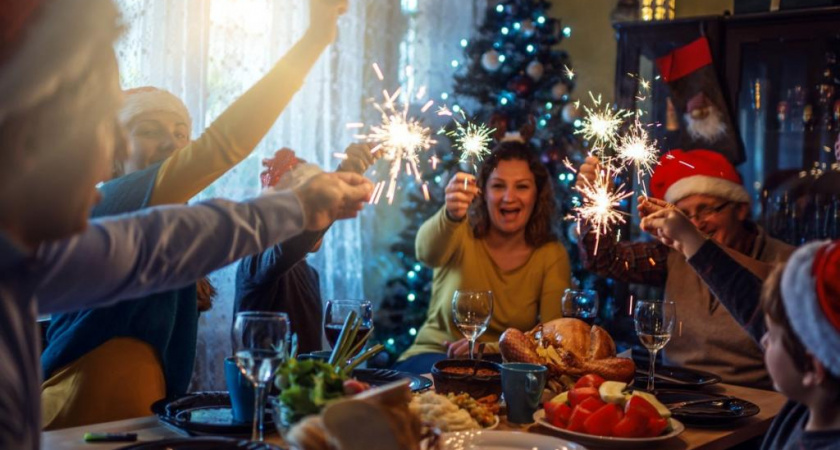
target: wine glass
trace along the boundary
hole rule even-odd
[[[485,331],[491,319],[493,308],[493,296],[492,291],[482,291],[456,290],[453,297],[452,304],[452,314],[454,323],[459,330],[469,341],[469,351],[470,359],[474,359],[474,347],[476,339]]]
[[[654,390],[654,375],[656,353],[665,346],[670,339],[676,322],[676,309],[675,302],[659,300],[638,300],[634,309],[634,321],[636,333],[644,346],[649,350],[650,356],[647,390],[651,392]]]
[[[373,315],[371,302],[366,300],[327,300],[324,318],[324,331],[331,348],[335,348],[336,343],[339,337],[346,319],[351,311],[355,311],[358,317],[361,321],[361,325],[353,343],[354,348],[373,328]]]
[[[593,290],[580,290],[566,289],[562,298],[562,312],[564,317],[572,317],[580,319],[593,326],[599,308],[599,298],[597,292]]]
[[[252,434],[252,441],[263,441],[263,425],[265,402],[265,389],[287,356],[287,345],[289,341],[290,325],[289,319],[286,313],[249,311],[237,313],[232,331],[232,345],[237,365],[243,374],[255,387],[255,410]]]

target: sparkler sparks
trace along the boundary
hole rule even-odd
[[[590,96],[593,101],[593,108],[584,105],[585,117],[582,122],[581,128],[574,133],[580,134],[586,139],[592,141],[593,148],[603,151],[606,146],[613,146],[616,144],[618,131],[624,120],[632,114],[628,111],[621,109],[612,108],[609,102],[602,107],[602,102],[600,94],[596,99],[590,91]]]
[[[622,200],[634,194],[630,191],[626,191],[623,184],[614,189],[610,186],[615,170],[610,164],[604,164],[601,170],[597,171],[594,183],[585,178],[582,187],[576,187],[583,197],[582,204],[573,210],[578,220],[587,222],[591,225],[596,236],[595,255],[597,252],[601,236],[606,234],[613,225],[625,223],[625,213],[618,209]]]
[[[472,165],[475,172],[477,172],[477,166],[490,152],[489,145],[492,141],[492,134],[496,131],[481,123],[468,122],[462,110],[461,115],[465,123],[463,124],[457,120],[454,120],[456,129],[443,133],[454,140],[454,146],[461,151],[460,162]]]
[[[627,164],[633,165],[636,171],[637,181],[644,191],[644,184],[641,180],[645,172],[651,174],[658,161],[656,142],[651,140],[647,132],[637,119],[627,134],[620,139],[616,148],[616,154],[618,159]]]
[[[371,126],[367,134],[359,134],[355,136],[375,145],[371,152],[383,151],[383,159],[390,161],[389,177],[387,181],[378,182],[371,202],[378,203],[387,183],[387,190],[386,197],[391,205],[394,199],[397,187],[397,179],[404,165],[406,173],[410,176],[414,176],[417,181],[421,181],[421,173],[418,168],[419,154],[430,149],[436,142],[431,135],[431,130],[413,117],[409,116],[409,102],[412,98],[413,82],[405,92],[404,101],[398,106],[396,102],[403,92],[401,87],[392,93],[384,89],[382,93],[384,99],[381,104],[373,100],[373,106],[380,114],[381,120],[379,124]],[[373,67],[379,79],[383,79],[382,73],[378,66],[374,63]],[[430,100],[421,108],[424,112],[433,106],[434,102]],[[407,67],[406,72],[409,76],[412,72],[411,68]],[[351,124],[355,129],[360,124]],[[425,92],[424,87],[420,90]]]
[[[575,75],[574,71],[570,68],[568,66],[564,65],[564,68],[565,74],[569,80],[572,80],[575,76]]]

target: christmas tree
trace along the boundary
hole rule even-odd
[[[551,2],[538,0],[507,0],[488,6],[484,22],[473,41],[461,40],[465,53],[465,62],[454,61],[455,73],[454,98],[450,99],[451,109],[456,115],[466,106],[470,108],[469,114],[471,121],[484,123],[496,129],[497,138],[526,126],[536,127],[531,143],[552,174],[559,212],[556,222],[556,233],[569,252],[572,262],[573,276],[580,287],[597,288],[606,299],[607,287],[587,273],[581,266],[574,232],[575,222],[563,220],[580,200],[573,188],[575,174],[564,165],[566,158],[577,167],[585,156],[584,144],[574,134],[580,123],[578,110],[570,94],[574,86],[575,77],[569,56],[557,45],[571,34],[571,29],[548,15]],[[399,258],[406,272],[388,282],[385,297],[380,305],[375,328],[378,338],[393,356],[397,356],[411,344],[417,331],[424,322],[431,292],[432,271],[414,258],[414,243],[418,228],[442,206],[444,186],[457,170],[472,171],[465,167],[458,167],[458,160],[451,151],[438,148],[436,166],[426,168],[424,178],[430,188],[432,201],[427,201],[419,190],[413,188],[401,208],[410,222],[391,249]],[[602,316],[612,314],[607,307],[602,309]]]

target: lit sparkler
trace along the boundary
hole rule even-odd
[[[602,153],[606,146],[613,146],[616,144],[618,131],[625,119],[632,114],[628,111],[611,107],[610,103],[606,103],[601,107],[602,103],[601,96],[595,97],[590,91],[590,96],[593,101],[593,108],[584,105],[584,110],[586,115],[582,122],[581,128],[574,133],[581,134],[586,139],[592,141],[593,148],[601,151]]]
[[[602,165],[602,169],[597,171],[594,183],[584,178],[583,187],[576,187],[582,196],[582,204],[574,209],[575,217],[579,222],[586,221],[591,225],[596,236],[595,255],[597,252],[601,236],[606,234],[613,225],[626,223],[625,213],[619,210],[620,202],[634,193],[624,189],[624,184],[611,189],[610,185],[615,169],[608,163]]]
[[[464,124],[454,119],[455,129],[447,132],[440,130],[445,134],[454,140],[454,145],[461,153],[460,158],[460,162],[472,165],[474,171],[477,172],[477,166],[490,152],[489,145],[492,141],[492,135],[496,130],[488,127],[482,123],[477,123],[468,121],[464,112],[462,110],[461,115],[464,120]]]
[[[430,149],[437,142],[432,138],[430,128],[426,127],[418,120],[409,115],[409,101],[412,97],[413,83],[409,83],[405,93],[404,100],[398,106],[397,101],[403,92],[402,87],[391,93],[384,89],[382,94],[384,99],[381,104],[373,100],[373,106],[380,114],[381,120],[379,124],[371,126],[367,134],[359,134],[355,136],[367,142],[376,144],[371,151],[376,152],[382,150],[384,159],[390,161],[389,177],[387,182],[378,182],[373,199],[373,203],[378,203],[387,183],[387,190],[386,197],[391,205],[394,199],[397,187],[397,179],[404,165],[405,171],[410,176],[414,176],[417,181],[421,181],[421,173],[418,168],[419,154]],[[433,106],[433,101],[429,100],[422,108],[424,112]],[[383,79],[378,64],[373,66],[378,78]],[[406,70],[407,75],[411,75],[412,71],[409,66]],[[359,124],[352,124],[355,128]]]
[[[650,138],[647,132],[637,119],[628,132],[620,139],[616,148],[616,155],[618,159],[627,164],[633,165],[636,171],[637,182],[642,189],[646,196],[644,184],[642,180],[644,174],[652,172],[658,161],[656,142]]]

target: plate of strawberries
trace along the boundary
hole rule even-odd
[[[629,390],[626,383],[611,381],[606,381],[598,375],[590,374],[580,378],[573,388],[544,403],[544,408],[537,411],[534,415],[534,420],[542,426],[576,442],[598,446],[623,447],[635,447],[646,444],[672,439],[684,431],[684,425],[671,417],[670,410],[650,393],[638,390]]]

